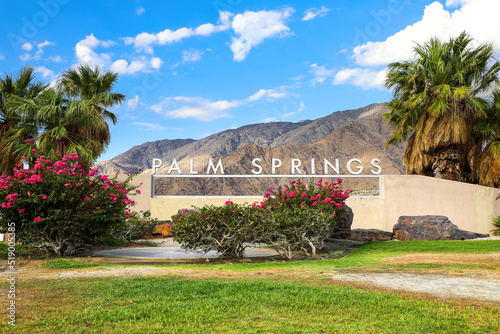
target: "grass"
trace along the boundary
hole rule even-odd
[[[53,259],[49,260],[45,263],[44,268],[51,269],[72,269],[89,268],[99,266],[98,264],[77,261],[69,259],[61,258],[56,258],[58,259]]]
[[[24,292],[19,299],[25,300],[18,309],[19,317],[15,332],[38,333],[323,333],[341,332],[346,333],[481,333],[498,331],[498,309],[466,306],[436,301],[402,297],[392,293],[372,292],[346,287],[331,286],[315,287],[307,285],[259,280],[226,281],[218,280],[186,280],[167,277],[141,277],[122,279],[90,279],[21,282],[19,290]]]
[[[490,333],[500,332],[500,307],[481,306],[473,303],[421,298],[408,294],[372,291],[337,285],[327,276],[310,274],[324,271],[347,270],[419,270],[423,271],[447,268],[458,271],[474,268],[479,270],[500,268],[493,264],[447,264],[419,263],[400,265],[389,265],[381,259],[412,253],[458,254],[483,254],[500,252],[500,240],[488,241],[439,241],[377,242],[366,244],[344,258],[335,260],[189,265],[168,265],[172,271],[166,271],[166,276],[126,278],[104,278],[49,280],[18,280],[17,285],[17,324],[15,328],[0,327],[0,332],[25,333]],[[84,260],[54,259],[46,262],[44,268],[69,270],[97,266]],[[260,274],[263,269],[278,273],[270,278],[264,278]],[[191,271],[208,273],[193,280],[189,275]],[[6,307],[0,307],[0,318],[6,319]],[[215,276],[219,272],[233,271],[227,276]],[[245,275],[235,275],[244,271]]]

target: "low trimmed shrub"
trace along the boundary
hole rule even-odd
[[[254,206],[258,207],[266,213],[261,233],[261,240],[273,246],[278,253],[287,258],[292,258],[293,252],[299,250],[308,255],[316,255],[316,251],[323,248],[325,239],[331,236],[338,225],[338,214],[344,209],[349,190],[343,192],[341,184],[343,180],[338,178],[336,182],[325,182],[321,179],[317,181],[312,181],[307,185],[300,179],[287,185],[276,188],[271,187],[264,197],[264,201],[259,204],[254,202]]]
[[[324,240],[332,235],[338,224],[337,216],[345,207],[345,199],[349,197],[348,191],[343,191],[341,186],[342,180],[338,178],[337,182],[312,181],[308,186],[301,180],[292,181],[289,185],[271,189],[266,193],[262,202],[251,205],[239,205],[229,201],[223,206],[206,206],[190,211],[186,210],[172,217],[173,221],[172,233],[176,241],[180,242],[182,247],[186,249],[207,252],[213,250],[219,252],[222,257],[229,257],[234,256],[241,258],[248,244],[262,242],[272,245],[281,256],[291,259],[295,251],[301,251],[308,255],[316,255],[316,251],[322,248]]]
[[[207,206],[191,211],[186,210],[173,216],[172,219],[173,223],[171,232],[175,241],[179,242],[183,248],[190,250],[198,250],[204,252],[213,251],[217,251],[221,257],[233,257],[242,258],[246,247],[248,247],[248,243],[256,239],[255,230],[259,225],[261,221],[262,215],[260,211],[248,205],[240,205],[229,201],[223,206]]]
[[[75,154],[62,156],[54,154],[49,158],[40,156],[30,169],[23,169],[18,164],[13,176],[0,175],[0,201],[2,201],[0,211],[0,225],[7,233],[15,233],[16,241],[42,249],[49,255],[66,256],[75,252],[77,248],[93,241],[99,237],[108,234],[112,227],[121,228],[125,220],[130,217],[130,207],[135,202],[128,197],[137,187],[129,185],[133,175],[131,175],[123,182],[117,182],[117,176],[111,179],[104,175],[97,175],[97,169],[88,170],[78,164],[79,157]]]

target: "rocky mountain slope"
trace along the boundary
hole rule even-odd
[[[363,108],[335,112],[322,118],[294,123],[281,122],[254,124],[217,133],[200,140],[183,139],[149,142],[136,146],[112,159],[96,164],[102,173],[112,174],[117,170],[129,173],[133,173],[140,169],[147,174],[151,174],[152,158],[162,159],[163,165],[155,174],[167,174],[175,158],[183,174],[189,174],[192,169],[201,175],[206,174],[210,159],[216,165],[220,158],[226,175],[250,175],[262,167],[262,174],[272,174],[272,159],[280,159],[281,167],[275,169],[277,175],[293,174],[297,176],[313,174],[317,175],[326,174],[331,175],[335,180],[337,172],[330,166],[335,167],[338,159],[339,174],[350,174],[346,166],[349,160],[354,158],[359,159],[362,163],[353,163],[351,167],[355,171],[362,167],[362,174],[372,175],[371,170],[378,171],[371,163],[372,159],[378,159],[382,174],[404,174],[402,160],[404,146],[391,146],[384,148],[386,140],[391,131],[382,116],[387,109],[385,104],[373,104]],[[167,178],[157,179],[156,194],[161,195],[262,195],[268,187],[284,183],[289,180],[282,177],[245,179],[237,178]],[[368,189],[377,188],[376,179],[360,179],[348,178],[345,182],[345,187],[353,189]],[[292,159],[300,159],[300,167],[292,171]],[[256,158],[261,159],[256,163],[259,167],[252,162]]]

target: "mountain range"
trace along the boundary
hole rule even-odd
[[[189,174],[191,170],[205,175],[210,159],[215,166],[220,158],[225,174],[252,174],[250,170],[259,170],[252,162],[255,158],[261,159],[257,163],[262,169],[262,174],[272,174],[273,159],[281,159],[281,167],[276,168],[277,174],[290,174],[292,159],[300,160],[301,167],[294,172],[306,174],[323,174],[324,158],[333,165],[339,160],[339,174],[349,174],[346,165],[349,160],[355,158],[360,160],[362,164],[352,163],[353,170],[358,165],[364,168],[362,174],[369,174],[373,167],[370,163],[375,158],[380,159],[381,174],[404,174],[402,159],[405,145],[383,147],[391,131],[382,114],[388,110],[385,104],[372,104],[362,108],[335,112],[322,118],[297,122],[278,122],[253,124],[220,132],[199,140],[188,139],[162,140],[143,143],[109,160],[95,164],[101,173],[112,174],[119,170],[126,173],[136,173],[139,169],[143,173],[152,174],[152,158],[162,159],[163,166],[156,170],[156,174],[166,174],[175,160],[183,174]],[[169,180],[169,185],[162,186],[159,182],[156,190],[167,189],[169,195],[184,195],[196,190],[197,194],[212,195],[261,193],[263,187],[269,185],[268,180],[256,179],[244,186],[236,180],[224,179],[198,179]],[[314,160],[314,172],[311,161]],[[331,167],[328,174],[333,174]]]

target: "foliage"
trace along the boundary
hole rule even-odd
[[[498,216],[493,219],[493,225],[497,228],[491,231],[493,235],[500,235],[500,216]]]
[[[141,237],[144,233],[146,229],[151,228],[158,223],[158,218],[152,218],[150,210],[142,211],[139,212],[131,211],[128,217],[124,223],[121,227],[115,226],[111,226],[111,230],[109,233],[112,237],[117,239],[130,241],[133,239],[137,239]]]
[[[41,155],[35,162],[32,169],[22,169],[20,164],[15,170],[13,176],[1,175],[0,180],[0,198],[2,202],[0,210],[0,226],[6,230],[15,229],[16,240],[43,249],[47,254],[54,253],[60,256],[66,256],[72,254],[79,247],[94,240],[98,237],[107,234],[112,226],[121,227],[126,218],[130,217],[130,207],[134,202],[127,195],[138,187],[129,185],[133,175],[131,175],[122,183],[117,181],[117,176],[110,179],[104,175],[97,175],[97,170],[93,169],[89,171],[77,164],[79,157],[75,154],[68,155],[61,157],[53,153],[49,159]]]
[[[186,210],[172,217],[174,223],[172,231],[175,240],[181,243],[182,247],[192,250],[200,250],[206,252],[213,250],[219,252],[222,257],[235,256],[241,259],[248,244],[263,242],[272,245],[280,255],[291,260],[295,251],[302,251],[306,254],[316,255],[316,250],[323,248],[323,241],[332,234],[338,223],[337,215],[345,206],[344,200],[348,197],[348,192],[341,189],[342,180],[338,178],[337,182],[312,181],[309,185],[304,184],[302,180],[293,181],[285,187],[272,188],[264,195],[264,201],[251,205],[239,205],[229,201],[223,206],[206,206],[190,211]]]
[[[8,75],[0,79],[0,173],[12,175],[14,166],[22,160],[21,156],[26,156],[32,166],[37,157],[23,145],[26,140],[34,140],[33,145],[45,155],[49,155],[54,152],[64,155],[76,153],[88,166],[103,153],[110,140],[110,136],[108,122],[116,123],[118,117],[106,109],[121,103],[125,99],[124,95],[112,92],[117,79],[117,74],[109,72],[102,73],[98,67],[92,69],[86,65],[65,71],[55,87],[36,82],[36,76],[32,67],[24,67],[16,78]]]
[[[492,44],[484,43],[472,48],[473,39],[465,32],[445,43],[433,38],[428,42],[413,49],[417,59],[411,61],[391,63],[388,67],[386,86],[394,89],[394,95],[389,104],[390,111],[384,115],[394,129],[387,145],[407,141],[404,162],[408,174],[419,174],[432,176],[436,173],[444,178],[488,185],[497,184],[500,173],[494,174],[491,166],[500,156],[495,153],[492,160],[492,147],[487,144],[496,138],[500,138],[499,123],[490,116],[498,111],[497,105],[483,97],[494,89],[499,82],[500,63],[494,60]],[[483,173],[478,171],[483,164]]]
[[[249,242],[255,240],[255,231],[262,219],[262,215],[260,211],[251,206],[235,204],[229,200],[224,206],[210,206],[206,205],[201,208],[190,211],[186,210],[173,216],[173,224],[171,232],[175,241],[179,242],[183,248],[190,250],[199,250],[204,252],[215,251],[219,253],[221,257],[233,257],[242,258]]]
[[[272,245],[279,254],[289,259],[293,257],[293,251],[300,250],[307,254],[316,255],[316,251],[322,248],[325,239],[332,235],[338,224],[338,214],[346,207],[344,202],[349,196],[347,191],[343,191],[341,185],[343,179],[338,179],[336,183],[320,180],[316,182],[312,180],[307,186],[300,178],[286,186],[280,186],[275,189],[271,187],[264,197],[264,201],[259,204],[253,204],[266,212],[263,226],[260,231],[262,240]]]

